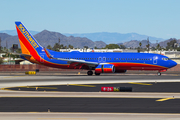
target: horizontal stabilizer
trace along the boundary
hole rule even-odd
[[[15,53],[10,53],[14,55],[18,55],[26,57],[27,55],[27,57],[31,57],[31,55],[27,54]]]

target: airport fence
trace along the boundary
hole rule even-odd
[[[12,71],[18,71],[16,72],[20,71],[18,72],[23,71],[21,72],[28,71],[36,71],[34,70],[39,69],[39,71],[46,71],[51,72],[52,71],[53,72],[58,71],[56,72],[61,71],[65,72],[68,71],[73,71],[71,72],[76,71],[74,72],[79,71],[81,70],[77,69],[62,69],[50,67],[45,66],[36,64],[21,65],[17,64],[19,65],[0,65],[0,70],[1,72]]]

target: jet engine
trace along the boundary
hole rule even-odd
[[[95,72],[98,73],[114,73],[115,72],[115,68],[114,65],[109,64],[105,64],[103,65],[99,65],[95,68]]]

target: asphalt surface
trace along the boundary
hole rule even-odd
[[[51,91],[68,92],[97,92],[101,91],[101,87],[120,87],[118,88],[124,87],[128,88],[129,86],[133,90],[128,92],[164,92],[168,93],[166,92],[172,93],[170,92],[176,93],[180,93],[180,82],[164,82],[154,83],[156,82],[150,83],[143,83],[129,82],[131,83],[126,83],[108,84],[74,84],[62,85],[44,86],[22,86],[16,87],[4,88],[7,90],[30,91]],[[119,91],[122,92],[124,91]],[[127,92],[126,90],[125,92]]]
[[[152,99],[134,98],[130,98],[132,99],[126,98],[31,98],[33,97],[27,98],[0,98],[0,112],[47,112],[49,108],[50,112],[111,112],[118,113],[116,112],[127,113],[180,113],[180,99],[174,99],[166,101],[161,102],[157,101],[156,102],[157,98],[156,99],[150,98]]]
[[[0,86],[10,86],[8,87],[4,87],[0,92],[0,112],[47,112],[48,110],[52,112],[87,112],[120,113],[180,113],[180,101],[179,96],[180,90],[179,88],[180,84],[180,76],[176,75],[164,75],[160,76],[150,75],[107,75],[97,76],[75,75],[67,75],[69,76],[62,75],[48,76],[44,75],[42,76],[0,76]],[[114,92],[106,94],[102,94],[105,92],[99,92],[102,86],[123,87],[132,87],[134,91],[130,92]],[[8,97],[8,89],[15,90],[10,93]],[[69,91],[68,95],[67,97],[66,93],[68,91]],[[122,94],[121,98],[117,96]],[[62,96],[58,96],[58,94],[63,94]],[[38,92],[37,96],[33,95]],[[43,91],[51,91],[49,93]],[[58,91],[54,95],[54,91]],[[164,95],[167,97],[159,97]],[[11,87],[13,86],[19,86],[17,87]],[[47,97],[44,97],[45,93]],[[146,96],[150,94],[150,97]],[[174,97],[176,94],[178,97]],[[141,94],[137,94],[138,92]],[[155,93],[159,92],[159,94]]]

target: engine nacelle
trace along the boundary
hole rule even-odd
[[[115,68],[114,65],[109,64],[105,64],[103,65],[99,65],[95,68],[95,72],[98,73],[114,73],[115,72]]]
[[[126,70],[115,70],[115,73],[126,73],[128,71]]]

